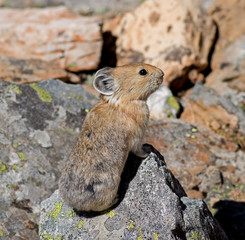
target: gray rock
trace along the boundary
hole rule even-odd
[[[58,191],[55,191],[51,197],[41,203],[41,213],[39,229],[40,238],[44,239],[48,238],[57,239],[123,239],[127,240],[132,239],[200,239],[227,239],[225,234],[209,211],[205,203],[201,200],[192,199],[187,197],[183,189],[166,165],[159,166],[160,159],[152,152],[149,157],[142,162],[134,156],[130,156],[126,164],[119,189],[119,203],[111,209],[102,213],[94,213],[76,212],[72,209],[63,203]]]
[[[0,81],[0,184],[0,236],[4,239],[38,239],[37,225],[39,220],[40,206],[40,202],[50,196],[58,186],[58,181],[61,169],[76,140],[79,129],[87,112],[97,100],[83,90],[82,86],[76,85],[66,84],[58,80],[49,80],[34,84],[19,85],[12,83]]]

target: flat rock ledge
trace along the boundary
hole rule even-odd
[[[64,204],[57,190],[47,199],[41,203],[41,212],[39,228],[40,239],[104,239],[108,240],[123,239],[131,240],[136,239],[156,239],[160,240],[181,239],[213,239],[222,240],[228,239],[224,232],[209,211],[205,202],[201,200],[188,198],[181,185],[164,163],[160,166],[158,156],[154,153],[150,153],[149,157],[145,160],[141,161],[134,156],[130,156],[126,164],[119,189],[119,203],[111,209],[100,213],[94,213],[76,212],[71,208]]]

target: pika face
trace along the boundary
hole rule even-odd
[[[159,88],[163,80],[163,72],[159,68],[146,64],[141,63],[113,68],[104,68],[100,70],[95,74],[94,85],[95,89],[101,93],[101,100],[90,110],[85,119],[77,141],[72,151],[68,161],[61,175],[59,186],[60,195],[66,204],[75,209],[83,211],[102,211],[109,208],[116,202],[118,189],[120,182],[121,174],[130,151],[141,158],[145,158],[149,155],[143,150],[141,142],[149,119],[149,110],[146,101],[149,95]]]

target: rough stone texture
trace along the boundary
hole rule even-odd
[[[60,68],[57,64],[53,63],[51,64],[41,60],[35,59],[37,60],[31,59],[33,60],[16,59],[11,57],[5,56],[0,56],[0,79],[6,81],[11,81],[17,83],[26,83],[37,82],[42,80],[51,79],[59,79],[63,81],[78,82],[80,81],[79,77],[74,74],[66,72],[66,71]]]
[[[96,17],[83,17],[76,14],[65,7],[54,7],[56,8],[34,9],[26,9],[22,10],[14,9],[0,9],[0,54],[23,59],[40,59],[49,62],[55,62],[62,68],[72,71],[76,71],[96,69],[99,65],[102,43],[100,28],[101,20]]]
[[[157,91],[150,95],[150,96],[147,101],[148,106],[150,111],[150,118],[153,119],[173,118],[176,118],[178,113],[180,109],[179,103],[177,101],[173,96],[172,92],[170,90],[167,86],[161,86]]]
[[[216,28],[211,19],[204,13],[199,5],[190,0],[183,1],[179,0],[162,1],[160,0],[150,0],[145,2],[133,11],[125,14],[122,18],[118,27],[112,30],[112,34],[118,38],[116,43],[117,47],[117,51],[118,65],[126,64],[134,62],[139,62],[143,61],[157,66],[161,68],[165,71],[165,82],[170,83],[175,90],[180,90],[186,82],[188,73],[193,68],[197,68],[199,72],[208,66],[208,55],[214,42]]]
[[[222,65],[233,62],[234,58],[238,60],[244,59],[244,43],[245,25],[245,21],[242,20],[242,16],[244,15],[245,3],[243,0],[214,0],[210,5],[207,10],[210,16],[214,19],[218,26],[218,40],[215,46],[214,53],[212,57],[211,65],[212,69],[218,69],[222,67]],[[242,51],[231,46],[237,43],[238,45],[237,41],[242,41]],[[240,55],[240,59],[236,56]]]
[[[157,161],[161,160],[153,153],[149,157],[140,164],[140,161],[132,156],[128,160],[127,165],[123,174],[119,196],[120,202],[116,207],[98,215],[91,213],[86,213],[82,212],[78,215],[70,208],[63,203],[59,195],[58,189],[49,199],[42,202],[39,232],[41,239],[55,238],[70,239],[143,239],[221,239],[227,239],[224,233],[212,216],[203,200],[197,200],[186,197],[184,191],[179,183],[165,165],[158,168]]]
[[[243,109],[241,109],[239,105],[234,105],[230,99],[217,94],[214,89],[206,87],[198,83],[193,89],[190,95],[190,98],[184,109],[184,111],[180,118],[192,124],[198,124],[207,127],[220,134],[225,136],[229,139],[237,143],[244,149],[245,145],[245,113]]]
[[[0,234],[3,239],[38,239],[37,226],[39,218],[40,208],[40,202],[51,194],[58,186],[58,179],[63,165],[77,138],[78,132],[87,110],[94,104],[96,100],[83,90],[82,86],[66,84],[58,80],[48,80],[39,83],[19,85],[2,81],[0,81],[0,180]]]
[[[133,0],[135,1],[127,0],[99,0],[101,1],[93,0],[88,0],[90,1],[84,0],[20,0],[22,1],[16,0],[0,0],[0,7],[24,8],[31,7],[38,7],[36,8],[52,6],[65,5],[73,10],[73,11],[82,13],[83,14],[87,14],[94,13],[96,14],[101,13],[112,12],[116,12],[128,9],[132,9],[139,5],[142,1],[143,0]]]
[[[226,229],[226,233],[229,239],[234,240],[241,240],[245,239],[245,184],[236,184],[238,185],[225,184],[225,185],[217,187],[212,188],[208,195],[206,200],[212,212],[215,217],[219,222],[224,229]]]
[[[225,183],[237,184],[245,182],[244,172],[245,166],[245,153],[237,148],[239,147],[235,143],[227,141],[225,137],[221,136],[206,128],[184,122],[185,121],[170,119],[167,119],[159,121],[151,121],[145,137],[144,142],[150,143],[160,151],[164,156],[167,164],[186,191],[189,197],[205,198],[211,187],[217,187]]]

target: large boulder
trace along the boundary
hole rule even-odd
[[[100,29],[101,19],[97,17],[83,17],[76,14],[65,7],[53,7],[55,8],[35,9],[26,9],[22,10],[18,9],[8,9],[6,8],[0,9],[0,54],[22,59],[40,59],[49,62],[55,62],[62,68],[72,71],[76,71],[97,69],[100,59],[102,44],[102,39]]]
[[[164,163],[162,156],[158,153],[151,153],[149,157],[142,162],[132,155],[128,160],[123,173],[121,183],[119,190],[119,202],[116,207],[101,213],[94,213],[76,212],[65,204],[60,197],[58,190],[54,192],[52,196],[41,203],[41,213],[39,231],[41,239],[56,239],[60,238],[65,239],[126,239],[165,239],[212,239],[223,240],[227,239],[225,234],[209,211],[206,204],[202,200],[192,199],[187,197],[182,187]]]
[[[171,83],[171,87],[176,90],[181,90],[186,83],[188,74],[194,67],[200,72],[208,66],[208,56],[211,48],[214,43],[216,28],[212,20],[202,9],[197,3],[190,0],[172,0],[168,1],[154,0],[145,1],[145,2],[133,11],[127,13],[119,20],[119,24],[116,28],[112,25],[111,30],[113,35],[117,37],[116,46],[118,65],[128,64],[134,62],[146,62],[157,66],[163,69],[166,73],[165,82]],[[109,30],[108,24],[106,31]]]
[[[0,206],[1,210],[0,217],[0,236],[7,240],[20,237],[22,239],[38,239],[37,227],[39,219],[40,207],[40,202],[49,196],[58,186],[59,175],[65,161],[75,142],[78,135],[78,131],[88,110],[95,103],[96,99],[83,90],[82,86],[66,84],[58,80],[49,80],[38,83],[19,85],[12,83],[0,81],[0,150],[1,154],[0,159]]]

